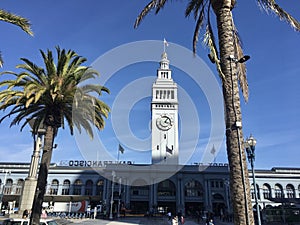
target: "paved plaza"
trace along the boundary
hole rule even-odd
[[[169,222],[166,217],[154,217],[150,218],[144,217],[128,217],[124,218],[121,218],[113,220],[95,219],[62,219],[52,218],[57,221],[59,225],[68,225],[73,224],[73,225],[77,224],[88,225],[172,225],[170,220]],[[194,219],[188,218],[186,218],[184,225],[205,225],[205,221],[198,221]],[[220,221],[217,217],[214,221],[214,225],[235,225],[231,222],[226,222]],[[263,225],[288,225],[288,223],[282,224],[284,223],[268,223]],[[0,225],[2,224],[2,220],[6,218],[0,216]],[[300,223],[292,223],[292,225],[300,225]],[[183,225],[179,223],[178,225]]]
[[[75,223],[90,225],[94,224],[97,225],[172,225],[170,220],[169,222],[166,217],[156,217],[152,218],[142,217],[130,217],[126,218],[121,218],[117,220],[109,221],[111,220],[94,219],[78,220],[69,220],[69,223],[64,224]],[[186,218],[184,225],[205,225],[205,221],[199,221],[199,223],[196,221],[192,219]],[[223,222],[216,220],[214,225],[233,225],[233,223],[229,223]],[[180,222],[179,225],[181,225]]]

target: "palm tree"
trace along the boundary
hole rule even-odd
[[[28,20],[27,19],[11,13],[6,11],[2,9],[0,9],[0,21],[2,21],[10,23],[18,26],[27,33],[31,35],[33,35],[32,30],[31,32],[30,26],[31,26]],[[0,67],[4,66],[3,65],[3,62],[1,54],[1,51],[0,54]]]
[[[196,22],[193,39],[193,50],[196,54],[196,47],[201,29],[205,28],[204,36],[205,44],[209,47],[210,51],[209,57],[214,64],[215,62],[222,84],[224,103],[227,153],[230,170],[230,178],[231,198],[233,203],[234,219],[235,224],[249,225],[254,223],[252,209],[250,194],[249,182],[246,163],[246,157],[244,152],[242,126],[241,128],[242,121],[239,91],[239,84],[245,100],[248,101],[248,86],[246,76],[246,68],[244,64],[243,52],[234,23],[232,14],[236,1],[234,0],[189,0],[185,13],[186,18],[192,14]],[[300,31],[300,26],[299,22],[277,5],[275,0],[258,0],[258,3],[267,11],[272,11],[281,19],[289,23],[296,31]],[[154,8],[156,14],[164,7],[167,0],[151,0],[144,8],[138,16],[135,23],[135,28],[139,25],[142,19]],[[219,45],[217,47],[210,19],[212,10],[216,16]]]
[[[39,169],[37,187],[32,208],[31,224],[38,225],[39,223],[46,186],[49,167],[51,161],[54,139],[57,134],[60,127],[64,127],[66,121],[72,135],[75,126],[81,133],[82,128],[93,138],[92,124],[99,130],[104,128],[105,123],[104,118],[107,118],[110,110],[108,106],[96,97],[104,92],[109,93],[108,89],[97,84],[87,84],[86,81],[95,78],[98,73],[90,68],[82,65],[87,60],[70,50],[65,51],[56,46],[57,56],[57,61],[56,65],[51,51],[47,50],[47,53],[40,50],[44,63],[45,69],[36,65],[27,59],[21,58],[24,63],[15,67],[24,71],[19,73],[9,72],[5,72],[1,74],[13,75],[15,79],[0,81],[0,87],[6,87],[5,90],[0,91],[0,110],[11,109],[0,120],[0,124],[6,117],[13,117],[11,126],[21,124],[21,130],[27,125],[30,120],[34,119],[33,133],[37,133],[38,129],[42,126],[46,130],[44,138],[44,143],[42,156]]]

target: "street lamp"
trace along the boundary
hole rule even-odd
[[[32,208],[37,182],[37,174],[40,157],[40,153],[42,146],[42,139],[46,132],[46,130],[42,124],[39,126],[37,131],[33,131],[35,120],[36,119],[31,119],[27,121],[32,130],[31,131],[33,135],[34,141],[34,146],[33,153],[31,157],[30,168],[29,167],[28,177],[25,179],[22,191],[20,198],[19,214],[23,215],[22,214],[24,210],[27,210]]]
[[[115,171],[112,171],[112,190],[111,197],[110,208],[110,212],[109,219],[111,219],[112,221],[113,217],[113,211],[114,195],[114,185],[115,175],[116,177]]]
[[[255,152],[256,140],[251,134],[249,138],[248,137],[245,143],[245,146],[247,154],[248,159],[250,163],[252,172],[254,189],[255,199],[256,208],[257,214],[257,221],[258,225],[261,225],[260,210],[258,203],[257,190],[257,188],[255,178],[254,164],[255,158]]]
[[[119,178],[119,190],[118,203],[117,216],[119,219],[120,215],[120,210],[121,196],[121,188],[122,180],[123,179]]]

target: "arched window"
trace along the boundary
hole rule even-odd
[[[70,193],[70,183],[72,183],[68,180],[64,180],[63,183],[62,191],[62,195],[69,195]]]
[[[57,179],[53,179],[51,183],[50,192],[49,194],[52,195],[57,195],[58,193],[59,181]]]
[[[291,184],[289,184],[286,186],[286,190],[287,198],[295,198],[295,189],[293,185]]]
[[[81,180],[79,179],[77,179],[74,183],[74,193],[72,194],[77,195],[81,195],[82,186],[83,184]]]
[[[134,181],[131,186],[131,194],[137,196],[148,196],[149,194],[149,189],[150,189],[148,185],[147,186],[147,182],[141,179],[138,179]]]
[[[212,196],[215,201],[225,200],[224,199],[224,198],[221,194],[217,193],[215,194],[212,195]]]
[[[85,190],[85,195],[92,195],[93,193],[93,181],[92,180],[88,180],[86,181]]]
[[[263,195],[264,199],[270,199],[271,197],[271,189],[269,184],[264,184],[263,187]]]
[[[175,185],[172,181],[168,180],[165,180],[161,182],[158,185],[158,187],[157,192],[158,196],[175,196],[176,194],[176,190]]]
[[[13,180],[12,179],[8,179],[7,178],[6,183],[4,187],[3,194],[7,195],[12,194]]]
[[[283,193],[283,189],[281,185],[280,184],[276,184],[274,188],[275,194],[275,198],[283,198],[284,197]]]
[[[22,191],[24,180],[23,179],[20,179],[17,181],[16,194],[19,195],[23,192]]]
[[[188,197],[203,197],[203,188],[200,182],[195,180],[193,180],[189,181],[189,182],[185,184],[185,196]]]

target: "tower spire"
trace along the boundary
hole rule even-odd
[[[164,50],[161,56],[160,67],[161,70],[169,70],[169,62],[166,51],[166,47],[170,46],[169,45],[165,38],[164,39],[163,43],[164,45]]]

